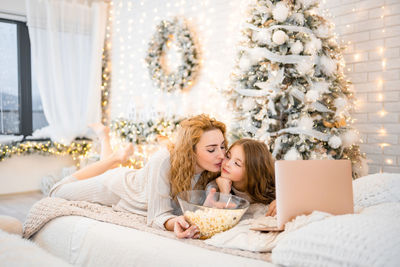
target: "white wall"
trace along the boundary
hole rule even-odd
[[[21,20],[25,20],[26,13],[26,9],[25,0],[1,0],[0,3],[0,17],[3,18]]]
[[[139,1],[121,0],[113,0],[112,58],[111,118],[134,116],[133,108],[147,114],[152,106],[159,111],[185,115],[206,112],[227,122],[225,107],[225,99],[217,90],[221,88],[226,88],[234,61],[237,57],[235,51],[238,36],[240,36],[239,26],[243,21],[241,17],[246,5],[247,0],[185,0],[181,1],[165,0],[143,0]],[[199,47],[202,54],[203,64],[200,74],[194,86],[187,93],[167,94],[162,92],[154,86],[144,60],[147,54],[148,44],[156,30],[156,26],[162,19],[168,19],[174,16],[182,16],[187,19],[199,43]]]
[[[70,156],[43,156],[35,154],[22,156],[14,156],[5,160],[0,163],[0,194],[7,194],[32,191],[40,190],[40,180],[46,175],[53,175],[57,177],[61,177],[61,168],[76,165]]]
[[[400,0],[337,0],[335,1],[326,1],[326,6],[333,16],[333,20],[336,25],[336,31],[348,46],[345,52],[346,66],[346,74],[354,84],[354,89],[358,100],[355,112],[352,116],[357,120],[355,125],[359,130],[364,142],[361,146],[361,150],[366,153],[371,162],[369,164],[371,173],[382,171],[387,172],[400,172],[400,38]]]

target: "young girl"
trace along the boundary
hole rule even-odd
[[[222,163],[221,170],[221,176],[211,182],[207,186],[207,190],[214,192],[217,188],[221,193],[228,194],[233,194],[246,199],[251,203],[257,203],[270,204],[267,215],[274,215],[275,184],[274,163],[272,156],[266,144],[262,142],[250,139],[242,139],[235,142],[228,150],[225,158]]]
[[[177,216],[179,208],[175,200],[176,195],[182,191],[194,189],[205,189],[206,185],[219,174],[225,154],[225,149],[227,142],[225,136],[225,124],[205,115],[198,115],[185,120],[181,124],[175,144],[171,144],[168,149],[164,148],[155,153],[141,170],[134,170],[118,166],[126,161],[133,152],[133,146],[129,145],[124,150],[117,152],[112,152],[108,135],[108,129],[100,125],[96,126],[102,145],[101,160],[78,171],[54,185],[49,194],[50,196],[73,200],[82,200],[112,206],[114,210],[120,211],[131,212],[147,216],[147,224],[174,232],[178,238],[195,238],[199,236],[197,227],[188,225],[183,216]]]

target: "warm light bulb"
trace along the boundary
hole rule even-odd
[[[382,60],[382,68],[385,68],[386,66],[386,59]]]
[[[379,145],[381,148],[382,149],[385,147],[390,146],[388,143],[380,143]]]
[[[380,101],[384,100],[383,99],[383,94],[379,93],[377,96],[377,100]]]
[[[385,130],[382,126],[381,129],[380,128],[378,132],[381,134],[379,135],[386,135],[386,128]]]
[[[382,117],[383,117],[388,113],[384,110],[382,110],[379,112],[377,113]]]
[[[386,159],[386,163],[390,165],[393,164],[393,160],[391,159]]]

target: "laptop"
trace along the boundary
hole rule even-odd
[[[277,160],[275,164],[276,199],[277,221],[277,227],[253,228],[254,230],[265,231],[283,231],[286,223],[292,220],[297,216],[310,214],[315,210],[329,213],[335,215],[353,213],[352,169],[350,160]]]

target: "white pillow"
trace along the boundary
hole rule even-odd
[[[0,231],[0,264],[2,267],[23,266],[35,267],[50,266],[65,267],[72,266],[70,264],[40,248],[39,246],[29,240],[21,238],[20,236],[13,234],[9,234],[1,230]]]
[[[383,203],[390,202],[400,202],[400,174],[382,173],[378,173],[359,178],[353,181],[353,189],[355,212],[359,211],[363,208]]]
[[[314,222],[288,234],[278,242],[277,246],[272,251],[272,261],[276,264],[296,266],[399,266],[400,258],[400,203],[386,203],[364,209],[361,214],[351,214],[331,217],[321,221]]]

